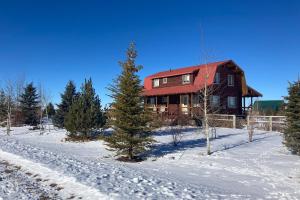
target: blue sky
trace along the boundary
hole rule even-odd
[[[6,80],[25,75],[27,81],[41,82],[47,90],[51,92],[52,100],[57,103],[60,99],[59,95],[63,90],[68,80],[74,80],[79,88],[85,78],[92,77],[97,92],[100,96],[104,104],[110,101],[106,87],[121,70],[117,62],[124,59],[127,46],[131,41],[135,41],[139,55],[137,62],[145,67],[140,74],[141,78],[158,71],[204,63],[203,50],[209,53],[211,62],[227,59],[232,59],[245,70],[247,83],[264,94],[263,99],[278,99],[285,95],[289,80],[296,80],[300,69],[300,1],[235,1],[231,0],[217,1],[187,1],[168,0],[154,1],[120,1],[82,1],[78,0],[70,1],[30,1],[13,0],[7,1],[0,0],[0,84]]]

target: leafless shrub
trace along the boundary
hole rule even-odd
[[[183,137],[182,130],[182,126],[170,126],[170,131],[172,138],[172,142],[174,146],[177,146],[181,141]]]

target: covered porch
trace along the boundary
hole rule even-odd
[[[247,92],[244,96],[243,94],[242,98],[243,99],[242,104],[243,114],[246,115],[248,110],[252,108],[253,104],[253,98],[258,98],[263,96],[262,94],[253,88],[249,86],[247,86]],[[245,101],[248,100],[248,103]]]
[[[188,93],[186,94],[177,94],[169,95],[151,96],[145,97],[145,102],[147,107],[151,109],[152,112],[164,115],[176,115],[183,114],[190,115],[193,113],[193,109],[196,105],[195,100],[195,95],[192,93]]]

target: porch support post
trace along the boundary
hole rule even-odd
[[[251,95],[251,103],[250,101],[251,108],[252,110],[253,98]]]
[[[169,95],[167,95],[167,110],[169,106]]]

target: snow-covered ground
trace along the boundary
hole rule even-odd
[[[247,130],[221,128],[216,130],[218,137],[212,141],[212,155],[206,156],[206,145],[204,137],[197,128],[189,127],[184,128],[182,141],[177,147],[173,146],[170,132],[168,128],[157,130],[155,134],[156,143],[147,160],[139,163],[125,163],[114,160],[113,153],[107,150],[103,141],[96,141],[80,143],[70,142],[64,142],[65,130],[52,131],[48,134],[40,135],[38,131],[29,131],[27,126],[19,128],[13,128],[12,136],[6,136],[3,130],[0,130],[0,199],[16,199],[40,199],[41,195],[48,198],[63,199],[69,198],[80,199],[300,199],[300,157],[290,154],[282,144],[282,134],[274,132],[255,131],[253,143],[247,143]]]

